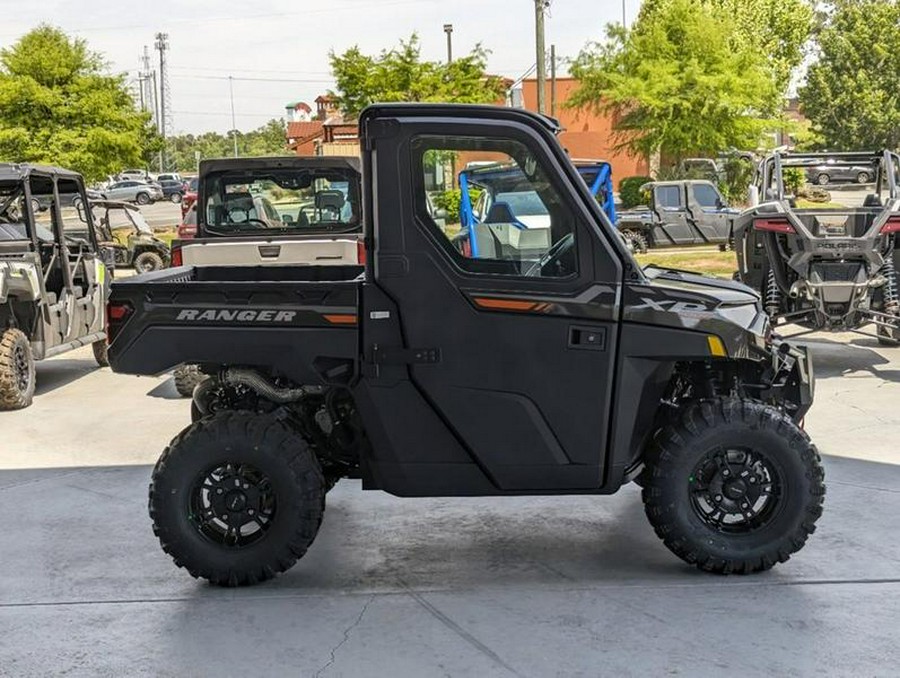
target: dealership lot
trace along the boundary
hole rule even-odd
[[[274,582],[249,589],[224,590],[196,582],[159,550],[146,513],[146,488],[151,466],[166,442],[188,422],[188,402],[177,398],[170,378],[132,378],[97,369],[84,349],[40,364],[38,394],[31,409],[2,413],[4,433],[0,454],[0,511],[8,517],[0,552],[0,671],[23,675],[263,675],[288,670],[297,675],[497,676],[719,674],[724,669],[740,670],[743,675],[890,675],[900,658],[894,622],[900,613],[900,554],[895,523],[900,510],[900,461],[895,434],[900,428],[900,349],[880,349],[874,340],[850,336],[817,337],[812,343],[818,377],[816,403],[805,424],[826,458],[828,493],[825,513],[807,547],[787,563],[766,574],[746,578],[705,576],[680,563],[662,546],[645,522],[636,486],[611,497],[399,500],[381,493],[361,493],[357,481],[342,481],[332,493],[322,530],[306,558]]]

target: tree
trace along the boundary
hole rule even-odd
[[[83,40],[72,39],[55,27],[43,25],[23,36],[14,46],[0,50],[0,158],[7,161],[55,164],[81,172],[88,181],[97,180],[129,166],[140,165],[147,145],[154,144],[149,117],[137,109],[122,76],[107,74],[101,55],[90,51]]]
[[[256,129],[249,132],[232,131],[226,134],[211,132],[198,135],[188,134],[174,136],[167,139],[167,144],[170,160],[179,171],[188,172],[197,170],[196,153],[199,152],[201,159],[231,157],[234,153],[234,138],[237,137],[238,150],[241,156],[255,157],[284,155],[289,153],[287,147],[285,121],[278,119],[273,119]]]
[[[900,143],[900,44],[900,3],[892,0],[843,0],[836,3],[834,12],[818,36],[819,58],[808,70],[806,85],[799,91],[802,108],[825,147],[834,150],[857,150],[871,148],[897,148]]]
[[[329,55],[333,75],[336,81],[336,89],[331,94],[347,117],[356,118],[365,106],[378,102],[427,102],[494,103],[503,98],[505,89],[502,79],[485,74],[487,51],[479,45],[469,54],[450,63],[421,61],[419,37],[414,33],[408,41],[401,41],[399,48],[383,51],[377,56],[366,55],[356,46],[338,55],[332,50]]]
[[[618,147],[642,154],[660,153],[675,161],[689,154],[711,154],[730,147],[756,147],[762,133],[781,106],[781,97],[766,58],[739,35],[731,18],[723,9],[695,0],[664,0],[655,10],[641,15],[630,32],[617,25],[608,27],[609,38],[604,44],[590,43],[574,61],[570,71],[580,82],[568,105],[602,110],[614,115]]]
[[[723,11],[731,18],[736,38],[765,56],[771,69],[778,91],[783,95],[787,92],[793,72],[803,60],[805,47],[809,41],[815,22],[815,13],[812,0],[699,0],[700,3],[714,9]],[[666,5],[671,4],[671,0],[645,0],[642,6],[639,21],[648,19]]]

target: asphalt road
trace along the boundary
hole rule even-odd
[[[750,577],[714,577],[684,566],[661,545],[644,519],[637,488],[629,487],[613,497],[562,497],[486,499],[402,499],[361,491],[358,482],[342,481],[330,495],[323,528],[306,558],[273,582],[243,590],[220,590],[193,580],[158,549],[146,512],[146,488],[151,465],[167,441],[188,421],[188,401],[177,399],[169,378],[127,378],[96,367],[84,349],[40,364],[38,395],[29,410],[1,414],[0,514],[6,517],[0,549],[0,675],[124,675],[477,676],[720,675],[729,670],[744,676],[894,676],[900,659],[900,548],[895,520],[900,513],[900,412],[900,349],[882,350],[869,338],[819,336],[812,344],[819,380],[815,403],[806,427],[825,455],[828,489],[825,514],[805,550],[769,573]]]

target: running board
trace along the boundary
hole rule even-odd
[[[106,332],[99,332],[47,349],[44,354],[44,358],[48,358],[74,349],[89,345],[97,341],[106,340]]]

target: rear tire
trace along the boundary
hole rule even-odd
[[[830,181],[830,176],[824,173],[817,175],[816,180],[817,184],[821,186],[829,185]]]
[[[817,450],[805,433],[784,413],[756,401],[719,398],[687,404],[678,420],[667,426],[656,436],[647,456],[643,499],[647,516],[659,537],[675,555],[705,571],[724,574],[747,574],[769,569],[802,548],[821,514],[825,490],[824,473]]]
[[[884,327],[880,325],[875,328],[879,345],[889,347],[895,347],[900,346],[900,330]]]
[[[623,236],[627,240],[631,242],[635,253],[643,254],[649,250],[649,244],[645,235],[635,230],[630,229],[622,232]]]
[[[314,541],[324,513],[325,487],[321,469],[300,433],[272,416],[247,413],[223,412],[193,424],[173,440],[155,466],[149,493],[149,509],[154,531],[164,551],[196,578],[202,578],[221,586],[249,585],[266,580],[292,567]]]
[[[134,264],[135,271],[139,274],[160,270],[165,267],[165,263],[162,257],[155,252],[149,251],[141,252],[135,259]]]
[[[173,374],[174,381],[177,392],[183,397],[192,397],[195,387],[209,376],[201,372],[198,365],[192,364],[187,364],[177,367]]]
[[[177,204],[181,203],[183,197],[181,193],[175,193],[170,196],[170,201],[173,203]]]
[[[32,404],[36,383],[36,374],[35,363],[29,339],[20,329],[11,328],[0,334],[0,410],[13,410],[25,408]]]
[[[861,185],[869,183],[870,179],[869,174],[865,172],[861,172],[857,174],[856,179],[857,183]]]
[[[93,354],[96,361],[100,367],[109,367],[108,350],[108,344],[106,340],[103,340],[97,341],[92,344]]]
[[[151,200],[150,195],[146,193],[139,193],[136,197],[137,204],[144,206],[150,204]]]

